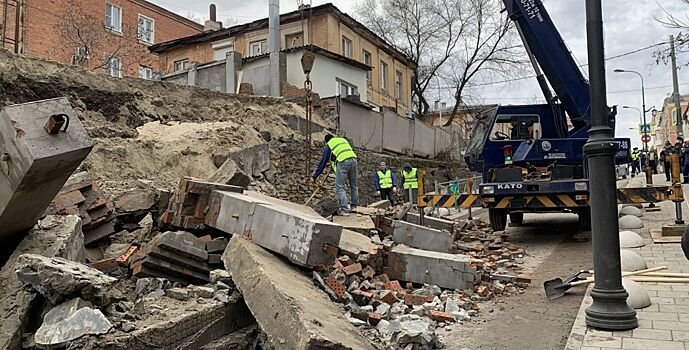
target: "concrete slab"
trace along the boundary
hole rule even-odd
[[[370,237],[364,235],[347,229],[343,229],[338,247],[346,254],[354,256],[371,251],[371,250],[377,246],[373,243],[372,244]]]
[[[5,154],[8,160],[0,162],[0,234],[0,238],[18,236],[32,228],[38,219],[61,189],[67,180],[91,151],[92,143],[81,123],[66,98],[53,99],[23,104],[7,106],[0,113],[0,155]],[[69,116],[69,124],[66,131],[50,135],[44,128],[50,117],[61,114]]]
[[[230,272],[235,283],[244,296],[245,301],[260,327],[266,334],[271,345],[277,349],[372,349],[372,347],[344,317],[342,312],[323,292],[316,288],[311,280],[295,268],[257,245],[236,235],[231,240],[223,257],[226,269]]]
[[[19,256],[26,254],[40,254],[50,257],[56,256],[75,261],[84,261],[85,257],[83,234],[81,230],[81,219],[77,216],[71,215],[69,216],[49,216],[39,222],[20,243],[0,272],[0,293],[3,297],[0,303],[0,350],[15,349],[20,349],[22,342],[22,333],[29,322],[34,308],[42,298],[38,298],[38,293],[29,288],[22,288],[23,284],[15,277],[14,268]]]
[[[450,233],[423,226],[413,224],[408,222],[400,221],[393,222],[393,241],[399,244],[403,244],[415,248],[437,252],[448,253],[454,240],[453,236]]]
[[[398,280],[435,285],[443,288],[454,289],[461,289],[472,288],[474,284],[480,281],[480,274],[469,264],[479,261],[463,255],[433,252],[412,248],[402,245],[398,245],[392,249],[388,256],[388,275],[391,280]]]
[[[342,226],[343,228],[358,232],[364,234],[369,234],[370,231],[376,229],[375,223],[373,221],[370,216],[351,213],[349,216],[333,216],[332,220],[335,223]]]
[[[238,233],[249,235],[256,244],[287,257],[290,261],[303,266],[327,265],[334,262],[335,257],[330,251],[323,249],[328,246],[337,247],[340,241],[342,227],[328,221],[302,206],[297,205],[283,206],[281,201],[251,194],[246,195],[226,192],[216,192],[211,195],[213,205],[218,205],[217,216],[208,221],[207,225],[231,234]]]
[[[424,218],[425,226],[430,227],[437,230],[444,230],[449,232],[453,232],[455,225],[454,221],[431,217],[426,215]],[[420,225],[420,215],[416,213],[407,213],[403,220],[410,223]]]

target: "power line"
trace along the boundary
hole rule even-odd
[[[530,97],[481,97],[481,99],[490,100],[538,100],[538,99],[542,100],[545,98],[538,96],[532,96]],[[624,93],[633,92],[638,92],[642,89],[627,89],[629,90],[625,90],[609,91],[606,93],[610,94]],[[666,85],[662,86],[646,87],[645,90],[651,90],[671,88],[673,85]],[[684,83],[679,86],[684,86],[689,85],[689,83]]]

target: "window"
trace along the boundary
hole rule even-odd
[[[515,140],[525,140],[534,139],[534,134],[540,130],[539,117],[532,115],[498,115],[496,118],[490,134],[490,139],[494,141]]]
[[[363,59],[364,63],[370,66],[372,65],[372,54],[365,50],[363,50]],[[367,71],[366,74],[367,85],[370,86],[372,85],[372,71]]]
[[[143,15],[139,14],[138,25],[138,37],[141,42],[148,44],[154,44],[154,20]]]
[[[174,62],[174,67],[173,67],[175,72],[185,70],[188,68],[189,64],[189,60],[187,59],[183,59]]]
[[[122,11],[120,7],[110,4],[106,4],[106,15],[105,24],[106,28],[113,31],[118,33],[122,33]]]
[[[347,38],[343,36],[342,39],[342,55],[346,57],[351,58],[352,56],[352,41]]]
[[[402,73],[398,71],[397,70],[395,77],[395,95],[397,99],[398,100],[402,100]]]
[[[337,89],[337,95],[342,97],[346,97],[352,95],[356,95],[357,93],[357,87],[354,85],[346,82],[340,79],[336,79]]]
[[[143,79],[147,79],[149,80],[153,79],[153,69],[149,67],[145,66],[139,66],[139,78]]]
[[[121,77],[121,61],[119,57],[112,56],[108,61],[105,67],[105,73],[113,77]]]
[[[380,81],[380,86],[381,90],[386,91],[388,87],[387,83],[388,77],[388,65],[385,63],[381,61],[380,68],[381,72],[380,75],[381,83]]]
[[[264,53],[267,53],[268,49],[267,47],[268,43],[267,40],[262,40],[260,41],[255,41],[250,43],[250,54],[251,56],[255,56],[260,55]]]
[[[303,38],[303,34],[304,33],[300,32],[299,33],[291,34],[285,36],[285,48],[288,49],[303,46],[304,41]]]

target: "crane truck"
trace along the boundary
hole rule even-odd
[[[597,180],[589,178],[585,159],[582,149],[588,138],[588,132],[591,127],[591,101],[588,83],[540,0],[503,0],[508,15],[516,26],[536,75],[536,79],[546,100],[545,104],[519,105],[502,105],[484,112],[479,116],[464,157],[469,169],[482,174],[482,180],[479,186],[479,195],[484,207],[488,207],[490,223],[494,230],[505,230],[508,216],[511,223],[522,224],[524,213],[567,212],[578,214],[581,230],[591,230],[591,209],[589,205],[589,182]],[[616,138],[620,148],[615,158],[617,164],[629,163],[630,154],[630,139]],[[609,109],[609,125],[614,131],[616,106]]]

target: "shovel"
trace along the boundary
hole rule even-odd
[[[544,287],[547,299],[551,301],[559,298],[564,296],[566,291],[575,286],[589,284],[594,282],[594,278],[586,278],[588,279],[565,283],[559,278],[547,281],[544,282]],[[622,277],[637,275],[640,275],[645,273],[658,271],[662,270],[667,269],[667,265],[633,272],[626,272],[622,273]],[[580,276],[577,274],[573,276]]]

